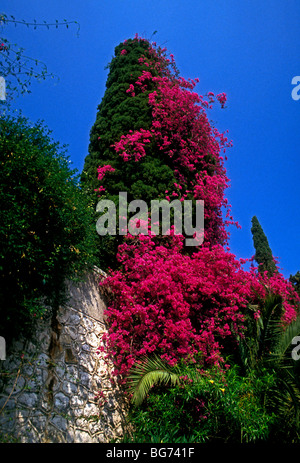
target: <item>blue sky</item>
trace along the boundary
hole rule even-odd
[[[173,53],[181,75],[186,78],[199,78],[200,82],[196,89],[201,95],[211,91],[217,93],[225,92],[228,97],[227,108],[214,110],[210,116],[220,131],[228,130],[234,146],[228,150],[227,172],[232,184],[227,193],[234,217],[242,226],[241,230],[231,229],[230,248],[239,257],[251,257],[254,253],[250,228],[252,215],[257,216],[267,236],[274,255],[278,257],[283,274],[288,277],[300,270],[300,221],[299,214],[300,184],[299,152],[300,102],[292,99],[292,77],[300,75],[300,0],[263,1],[259,0],[126,0],[89,0],[83,1],[49,0],[1,0],[1,12],[29,21],[52,22],[59,20],[78,21],[81,28],[77,37],[77,25],[50,29],[8,25],[2,29],[1,35],[25,48],[27,55],[45,62],[50,72],[59,77],[59,81],[49,79],[31,84],[32,93],[14,100],[14,108],[20,108],[31,121],[43,120],[52,131],[54,139],[68,145],[68,151],[73,167],[82,170],[84,159],[88,152],[89,132],[95,120],[98,105],[104,93],[107,74],[105,67],[112,58],[115,46],[137,34],[149,39],[156,30],[155,41]]]

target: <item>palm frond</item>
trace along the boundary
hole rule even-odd
[[[278,363],[282,363],[286,358],[287,354],[291,348],[293,340],[295,337],[300,335],[300,314],[298,317],[286,327],[286,329],[278,336],[277,341],[274,347],[271,357],[272,360]],[[292,357],[288,359],[290,361]]]
[[[258,344],[255,339],[247,339],[249,338],[241,339],[239,337],[238,341],[239,357],[243,368],[245,372],[247,372],[251,371],[254,367],[256,363],[256,360],[258,348]]]
[[[299,427],[300,405],[300,393],[299,389],[295,383],[293,373],[286,369],[281,371],[281,375],[278,377],[278,381],[276,389],[272,390],[272,393],[268,394],[269,402],[273,407],[274,410],[280,415],[285,417],[286,422],[291,421],[289,422],[294,423]]]
[[[266,297],[262,312],[263,329],[261,331],[261,336],[259,340],[260,350],[259,355],[263,355],[266,349],[271,350],[273,345],[277,342],[278,338],[283,330],[281,321],[283,310],[282,297],[274,294],[270,294]]]
[[[136,406],[140,406],[152,386],[160,384],[165,385],[175,385],[180,382],[179,373],[175,369],[170,367],[157,356],[146,357],[134,365],[129,375],[127,384],[128,392],[132,394],[132,403]]]

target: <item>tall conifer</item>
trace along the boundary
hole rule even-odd
[[[294,275],[290,275],[289,281],[293,284],[294,288],[299,295],[300,297],[300,271],[296,271],[298,272]]]
[[[96,120],[91,130],[90,136],[89,153],[86,157],[82,174],[82,183],[86,193],[93,196],[95,207],[100,198],[113,201],[116,206],[117,217],[115,237],[109,234],[100,237],[99,250],[102,269],[113,265],[119,244],[124,240],[118,231],[119,192],[127,192],[127,203],[139,199],[145,201],[150,209],[152,200],[166,200],[170,203],[175,199],[182,201],[191,199],[195,206],[196,200],[204,200],[204,216],[205,242],[210,245],[226,243],[228,236],[225,228],[222,207],[227,211],[226,217],[230,224],[230,208],[224,196],[228,181],[221,154],[229,144],[227,137],[211,125],[206,112],[217,99],[223,108],[226,101],[226,95],[209,93],[204,98],[193,91],[198,79],[192,80],[179,77],[172,54],[168,58],[165,50],[136,35],[134,39],[126,40],[115,48],[115,55],[110,63],[105,93],[97,113]]]
[[[118,206],[119,192],[126,192],[128,203],[134,199],[142,199],[147,202],[159,197],[162,192],[171,188],[176,180],[172,170],[155,150],[150,148],[150,154],[137,163],[132,159],[125,162],[116,152],[114,145],[122,136],[130,131],[150,129],[152,119],[152,110],[148,103],[150,92],[154,90],[155,86],[152,82],[148,81],[147,89],[141,89],[135,92],[134,99],[128,90],[138,79],[141,74],[149,70],[151,64],[151,75],[161,75],[171,73],[167,66],[158,66],[158,56],[154,54],[149,42],[136,36],[135,38],[126,40],[115,47],[115,54],[108,66],[109,72],[106,83],[106,90],[98,109],[95,122],[91,129],[90,135],[89,152],[85,159],[83,170],[81,176],[82,185],[88,195],[93,197],[95,208],[99,199],[103,197],[99,192],[98,168],[110,165],[113,170],[105,176],[101,185],[105,185],[105,198],[113,201]],[[117,236],[100,236],[99,241],[99,265],[104,269],[117,266],[115,258],[118,246],[124,240],[117,232]]]
[[[171,186],[175,179],[172,171],[165,163],[158,154],[153,151],[145,158],[139,161],[138,168],[134,160],[125,161],[117,154],[113,145],[125,134],[129,132],[142,129],[146,130],[150,129],[152,118],[152,110],[148,103],[149,93],[154,90],[155,85],[151,81],[147,81],[147,90],[135,91],[134,99],[128,90],[138,79],[142,73],[148,71],[151,63],[151,75],[167,73],[167,68],[163,69],[153,63],[158,59],[151,51],[151,47],[148,41],[137,37],[119,44],[115,49],[115,55],[109,65],[109,72],[106,83],[106,90],[97,112],[96,119],[90,133],[89,153],[85,159],[82,175],[82,181],[88,191],[97,199],[98,195],[96,191],[99,187],[97,170],[99,166],[110,165],[114,168],[113,181],[109,182],[109,196],[117,195],[121,191],[128,191],[128,200],[140,198],[146,201],[158,196],[160,192]]]
[[[256,261],[259,266],[259,271],[262,273],[267,270],[270,275],[276,271],[276,266],[273,257],[273,255],[266,236],[256,216],[252,217],[252,225],[251,229],[255,251],[255,255],[254,257]]]

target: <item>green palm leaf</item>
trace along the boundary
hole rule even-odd
[[[261,336],[259,340],[260,347],[259,352],[259,356],[263,356],[266,351],[273,350],[273,346],[277,344],[278,338],[281,334],[283,330],[281,319],[282,319],[283,311],[282,297],[278,295],[270,294],[266,297],[262,312],[262,316],[263,328],[261,332]]]
[[[146,357],[134,365],[128,377],[127,387],[130,394],[132,394],[132,401],[135,406],[139,406],[143,401],[152,386],[160,384],[165,385],[175,385],[180,382],[179,373],[175,368],[171,368],[162,361],[158,356],[151,357],[153,358]]]
[[[240,356],[242,363],[245,368],[247,373],[254,371],[256,375],[261,376],[264,368],[276,375],[276,385],[270,388],[267,392],[264,399],[264,403],[269,406],[275,411],[278,416],[283,417],[285,425],[291,434],[298,432],[300,412],[300,363],[293,361],[291,353],[293,338],[300,335],[300,315],[291,323],[285,327],[282,321],[282,317],[284,309],[281,297],[270,293],[265,299],[261,308],[261,316],[256,321],[254,317],[248,317],[248,335],[245,339],[239,340]],[[257,307],[249,305],[250,314]]]
[[[300,315],[298,315],[296,319],[287,326],[285,330],[281,332],[280,336],[278,336],[277,341],[272,352],[271,359],[278,364],[284,362],[284,360],[291,360],[291,356],[287,358],[287,355],[292,345],[293,338],[300,335]]]
[[[282,302],[282,298],[277,295],[269,294],[266,298],[261,309],[261,314],[259,318],[255,319],[252,312],[256,312],[259,306],[248,305],[249,314],[248,314],[246,322],[248,326],[247,335],[246,337],[242,339],[238,338],[240,358],[245,371],[250,371],[254,368],[260,360],[264,361],[266,353],[271,351],[273,346],[277,341],[282,332],[281,316],[283,311]]]

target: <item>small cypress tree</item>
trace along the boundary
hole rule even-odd
[[[290,275],[289,281],[293,284],[294,288],[299,295],[300,297],[300,271],[296,271],[298,272],[294,275]]]
[[[255,260],[259,266],[260,273],[267,271],[271,276],[276,270],[276,266],[273,257],[273,255],[266,236],[256,216],[252,217],[252,225],[251,229],[255,251],[255,257],[254,255]]]

